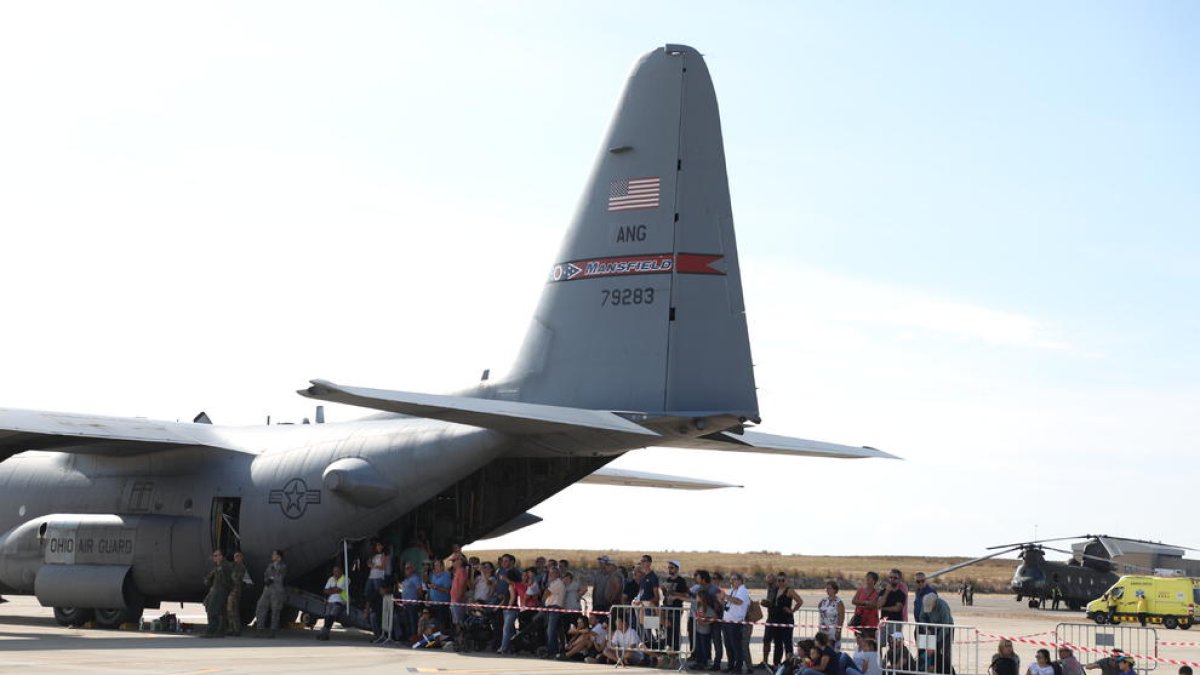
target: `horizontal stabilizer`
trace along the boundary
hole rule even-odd
[[[524,512],[507,522],[479,538],[479,540],[484,540],[497,538],[536,524],[542,522],[542,518],[533,514],[528,512]]]
[[[762,433],[747,431],[740,434],[725,432],[711,434],[698,438],[678,439],[656,444],[661,446],[733,452],[741,452],[852,459],[863,458],[880,458],[899,459],[899,457],[871,447],[857,447]]]
[[[44,450],[85,454],[118,455],[134,455],[189,446],[223,447],[210,432],[211,426],[133,418],[127,418],[17,409],[0,409],[0,460],[26,450]]]
[[[648,437],[642,445],[653,445],[657,433],[611,412],[500,400],[340,386],[323,380],[313,380],[310,388],[297,392],[306,397],[379,410],[479,427],[512,434],[542,434],[573,431],[582,429]]]
[[[724,482],[615,468],[603,467],[577,482],[596,484],[641,487],[650,487],[689,490],[702,490],[737,487],[743,486]]]

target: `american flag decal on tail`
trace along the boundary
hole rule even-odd
[[[661,181],[659,177],[643,177],[639,178],[616,180],[610,184],[608,204],[608,212],[642,209],[651,209],[659,207],[661,188]]]

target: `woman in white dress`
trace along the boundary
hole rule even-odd
[[[840,651],[841,633],[845,618],[845,605],[838,595],[840,588],[836,581],[828,580],[825,587],[826,597],[821,600],[818,606],[820,618],[820,631],[829,636],[831,645],[836,650]]]

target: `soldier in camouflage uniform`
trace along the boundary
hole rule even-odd
[[[234,555],[231,571],[231,587],[226,604],[226,621],[227,635],[240,636],[242,631],[242,625],[240,613],[240,601],[246,585],[247,571],[244,560],[244,554],[238,550]]]
[[[216,550],[212,554],[213,567],[203,580],[208,589],[204,602],[207,615],[207,629],[203,637],[224,637],[224,618],[227,600],[232,584],[231,574],[232,566],[225,558],[223,552]]]
[[[263,590],[256,607],[256,628],[261,633],[269,629],[268,637],[275,637],[276,632],[280,627],[280,615],[286,596],[284,588],[284,582],[287,572],[287,566],[283,559],[283,552],[277,549],[272,551],[272,561],[268,564],[263,577]],[[268,611],[270,619],[268,624]]]

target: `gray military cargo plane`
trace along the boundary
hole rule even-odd
[[[286,550],[293,583],[319,584],[342,540],[381,533],[396,540],[423,528],[436,553],[535,521],[527,510],[578,481],[701,489],[725,484],[604,468],[622,453],[649,446],[844,458],[889,457],[881,451],[770,435],[748,430],[760,423],[716,97],[704,59],[691,47],[670,44],[641,57],[631,74],[510,376],[451,396],[351,387],[314,379],[302,396],[378,411],[358,422],[244,428],[126,418],[0,409],[0,594],[34,594],[64,624],[118,625],[165,601],[193,601],[203,597],[209,550],[242,548],[252,571],[262,569],[273,547]]]

